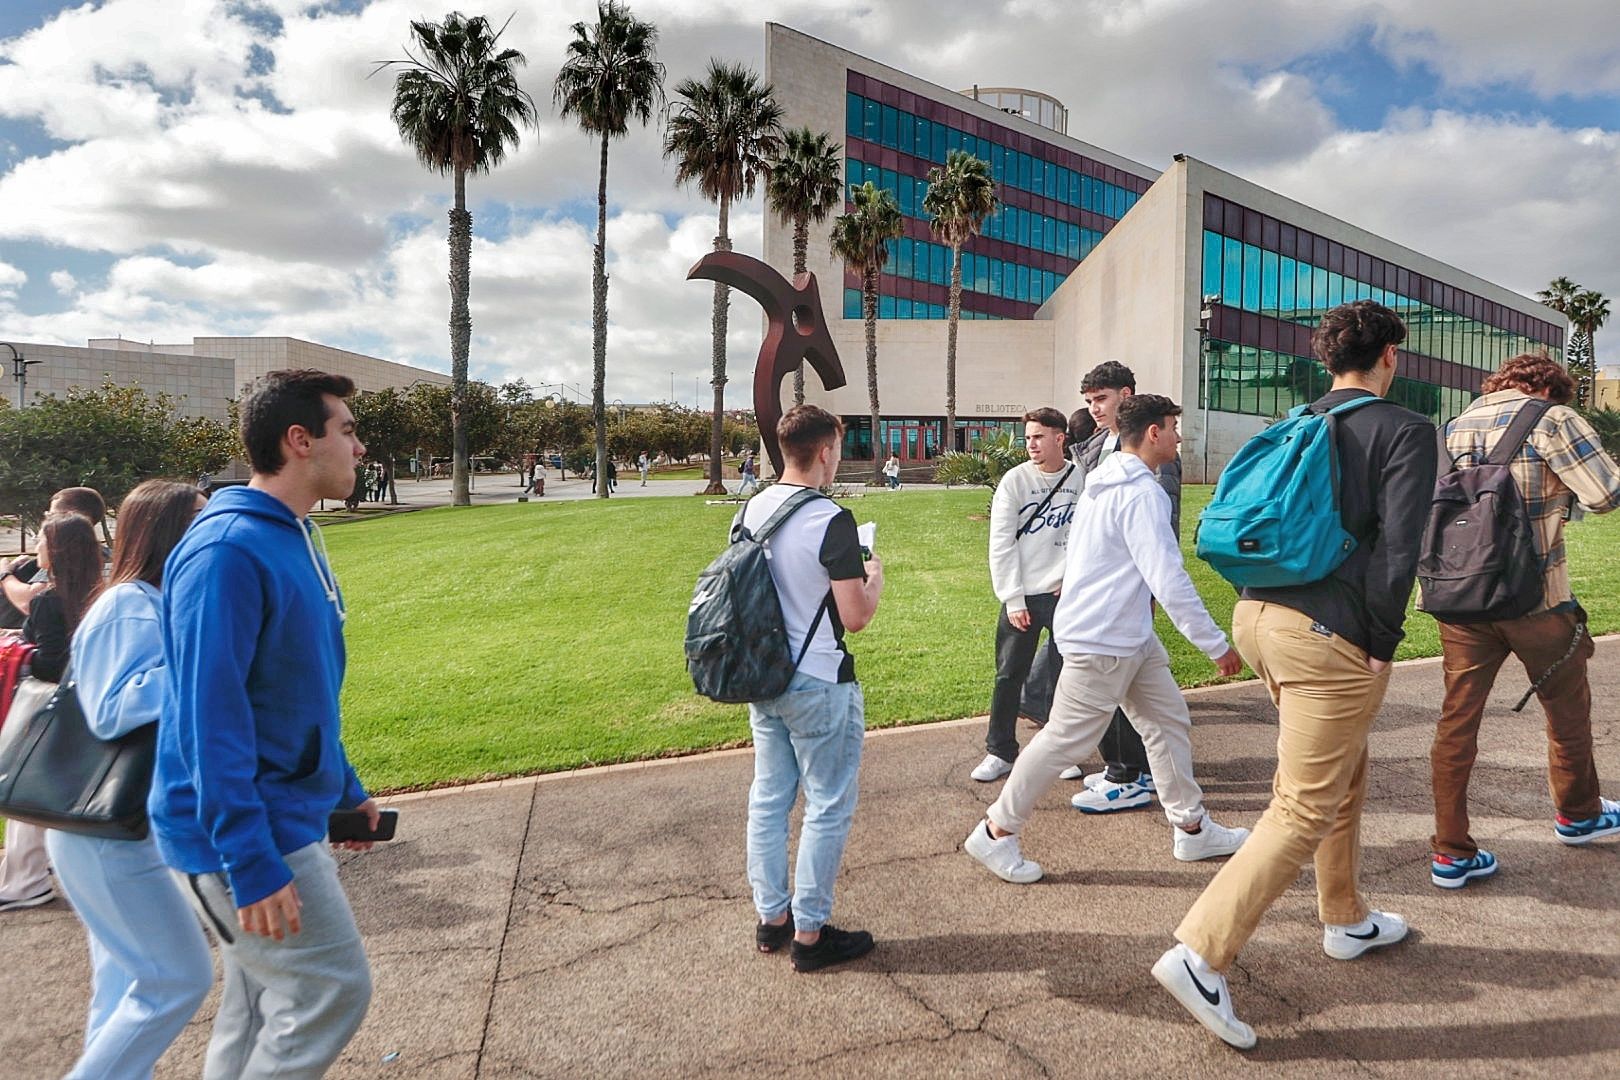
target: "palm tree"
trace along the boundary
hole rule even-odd
[[[676,183],[695,183],[705,197],[719,204],[719,223],[714,245],[715,251],[730,251],[729,212],[732,201],[751,196],[782,144],[781,108],[775,101],[772,88],[746,67],[711,59],[705,80],[685,79],[674,90],[680,99],[668,121],[663,152],[677,161]],[[721,477],[729,288],[716,281],[713,304],[713,407],[709,483],[705,494],[725,494]]]
[[[1577,386],[1576,405],[1584,408],[1590,399],[1592,381],[1597,369],[1595,354],[1595,332],[1607,322],[1610,315],[1610,300],[1594,290],[1583,290],[1576,296],[1568,314],[1583,346],[1578,369],[1575,373]]]
[[[1582,291],[1580,286],[1566,276],[1560,276],[1549,283],[1548,288],[1537,292],[1537,299],[1545,305],[1567,315],[1576,296]]]
[[[851,189],[852,210],[836,219],[831,238],[834,253],[847,262],[860,266],[862,282],[862,305],[865,334],[867,377],[871,417],[873,472],[871,484],[881,485],[881,470],[884,458],[880,450],[880,408],[877,379],[877,355],[876,332],[879,275],[888,255],[888,241],[900,238],[904,231],[902,215],[892,194],[869,181]]]
[[[931,216],[931,229],[952,251],[952,268],[949,300],[946,369],[946,424],[942,447],[947,450],[955,449],[956,395],[956,355],[962,284],[961,249],[973,237],[979,235],[986,218],[996,210],[998,204],[989,164],[974,155],[959,150],[949,152],[945,166],[931,169],[928,178],[929,187],[923,203],[924,212]]]
[[[406,48],[406,58],[378,62],[372,73],[398,64],[391,114],[402,137],[425,168],[454,177],[454,203],[449,212],[450,278],[451,303],[449,325],[452,368],[451,418],[453,435],[453,505],[469,506],[467,433],[463,414],[466,404],[471,326],[469,307],[472,215],[466,210],[466,180],[468,173],[488,173],[519,143],[519,127],[535,125],[536,111],[532,97],[519,86],[516,72],[527,60],[517,49],[499,49],[500,35],[484,17],[451,12],[441,24],[422,19],[410,23],[418,52]]]
[[[807,273],[808,230],[810,222],[822,222],[837,208],[842,196],[842,178],[841,145],[832,141],[831,134],[804,127],[784,133],[782,151],[769,163],[766,190],[768,203],[775,212],[793,224],[794,274]],[[794,401],[796,405],[804,402],[804,375],[802,362],[794,373]]]
[[[632,117],[646,125],[664,102],[663,81],[664,67],[656,58],[657,30],[652,24],[635,19],[623,4],[612,0],[598,5],[598,20],[594,26],[579,21],[572,25],[573,38],[567,46],[566,59],[554,82],[553,100],[563,118],[574,118],[584,132],[600,136],[597,233],[593,256],[593,415],[597,477],[607,476],[608,455],[606,429],[605,370],[607,331],[607,277],[605,271],[605,240],[609,141],[626,135]],[[608,498],[607,483],[597,484],[599,498]]]

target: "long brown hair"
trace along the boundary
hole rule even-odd
[[[71,633],[77,626],[100,587],[102,576],[102,553],[92,525],[88,519],[76,513],[56,513],[47,515],[42,524],[41,533],[47,552],[50,585],[62,604],[67,630]]]
[[[139,581],[161,588],[165,562],[197,513],[198,490],[190,485],[164,480],[147,480],[138,485],[125,498],[118,508],[114,559],[107,586]]]

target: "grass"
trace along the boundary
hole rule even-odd
[[[344,698],[346,742],[363,777],[380,790],[555,770],[733,744],[748,737],[745,709],[711,704],[692,693],[681,653],[685,608],[696,575],[718,550],[733,511],[692,498],[514,505],[426,511],[335,527],[327,537],[349,604],[349,666]],[[858,521],[876,520],[888,584],[879,614],[869,630],[851,637],[873,727],[974,715],[987,707],[993,664],[994,603],[985,562],[987,492],[976,489],[863,497],[848,502]],[[1570,559],[1596,634],[1620,629],[1620,574],[1607,559],[1620,539],[1620,520],[1590,519],[1568,529]],[[1175,632],[1161,612],[1158,626],[1183,686],[1219,681],[1212,665]],[[1188,568],[1217,621],[1229,626],[1233,591],[1189,553]],[[1439,645],[1432,619],[1411,617],[1399,658],[1437,654]],[[1189,535],[1210,489],[1188,487],[1184,509]]]

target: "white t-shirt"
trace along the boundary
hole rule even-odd
[[[824,603],[828,609],[817,624],[815,636],[798,670],[828,682],[854,682],[854,661],[842,644],[843,628],[829,595],[831,580],[865,579],[854,515],[829,498],[818,498],[799,508],[765,544],[782,609],[791,653],[798,657],[810,626]],[[789,497],[803,489],[799,486],[778,482],[749,500],[744,509],[743,524],[751,530],[758,530]]]

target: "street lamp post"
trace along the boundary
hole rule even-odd
[[[15,346],[8,343],[1,343],[10,351],[12,359],[12,374],[18,385],[18,409],[26,407],[26,392],[27,368],[32,365],[45,362],[38,359],[28,359],[22,356]]]
[[[1220,301],[1219,293],[1202,296],[1199,324],[1199,355],[1202,425],[1203,429],[1201,437],[1203,461],[1201,483],[1209,483],[1209,455],[1210,433],[1209,425],[1210,409],[1210,358],[1209,347],[1214,305]]]

